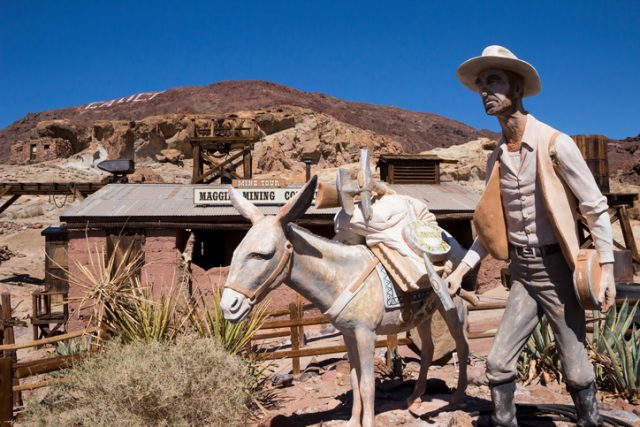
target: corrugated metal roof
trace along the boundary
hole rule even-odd
[[[193,199],[195,188],[212,188],[208,185],[162,184],[110,184],[94,193],[78,204],[62,212],[60,217],[62,221],[73,221],[82,218],[111,218],[168,217],[187,217],[201,219],[215,217],[238,217],[240,213],[232,206],[194,206]],[[317,209],[312,206],[307,210],[307,214],[333,216],[339,209]],[[269,206],[261,205],[257,208],[266,215],[275,215],[279,210],[281,206]],[[215,186],[221,189],[225,186]]]
[[[387,185],[399,194],[411,196],[423,201],[426,203],[430,211],[437,212],[450,212],[473,213],[481,195],[472,192],[457,184],[450,182],[443,182],[439,184],[389,184]]]
[[[238,211],[232,206],[194,206],[193,199],[195,188],[212,188],[207,185],[173,184],[110,184],[94,193],[78,204],[62,212],[60,219],[66,222],[92,218],[126,218],[130,219],[143,217],[152,218],[172,217],[193,218],[199,220],[216,217],[239,217]],[[454,183],[442,183],[438,185],[420,184],[401,184],[389,185],[398,193],[415,197],[426,202],[430,210],[437,212],[473,212],[480,196]],[[322,216],[333,216],[339,209],[317,209],[312,205],[307,211],[307,215]],[[262,205],[257,208],[266,215],[275,215],[281,206],[268,206]]]

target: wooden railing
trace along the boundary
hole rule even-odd
[[[13,419],[13,411],[15,396],[23,391],[46,387],[65,380],[61,377],[27,384],[20,384],[19,380],[33,376],[45,374],[71,367],[77,361],[85,357],[89,352],[84,352],[23,362],[17,362],[13,355],[17,350],[42,346],[85,336],[90,336],[98,332],[98,328],[94,327],[40,340],[14,344],[0,345],[0,352],[4,353],[0,360],[0,426],[10,426]]]
[[[256,354],[256,358],[260,360],[277,360],[288,358],[292,359],[292,373],[295,375],[300,373],[300,357],[315,356],[346,352],[346,347],[342,344],[326,346],[306,346],[304,331],[305,326],[329,324],[329,320],[323,315],[305,317],[304,312],[315,308],[310,304],[303,304],[299,300],[294,303],[290,303],[288,309],[275,310],[268,313],[268,318],[289,316],[289,319],[268,320],[263,323],[259,332],[253,336],[252,341],[254,343],[269,339],[290,337],[291,346],[289,350],[261,351]],[[408,338],[400,337],[396,333],[376,340],[376,348],[387,347],[387,365],[391,364],[391,356],[398,346],[411,344]],[[505,309],[505,301],[497,301],[495,302],[482,302],[476,306],[468,306],[469,311],[494,310]],[[468,339],[474,339],[489,338],[495,336],[495,329],[468,333]]]

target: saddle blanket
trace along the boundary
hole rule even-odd
[[[423,304],[429,293],[433,292],[428,288],[409,293],[399,292],[396,286],[382,263],[378,263],[376,267],[376,271],[380,280],[384,297],[385,310],[392,310],[397,308],[404,304],[408,298],[411,304]],[[373,258],[376,256],[367,248],[369,255]]]

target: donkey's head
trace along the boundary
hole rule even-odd
[[[221,301],[221,308],[227,320],[236,321],[242,320],[249,312],[253,304],[258,301],[271,289],[281,284],[289,276],[293,249],[286,237],[286,227],[289,222],[303,215],[312,202],[317,180],[315,175],[296,195],[285,204],[276,216],[265,216],[251,203],[243,197],[240,191],[229,188],[231,202],[241,215],[251,221],[253,225],[234,252]]]

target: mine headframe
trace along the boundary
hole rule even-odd
[[[234,179],[252,179],[252,147],[259,138],[259,130],[254,120],[241,118],[234,115],[230,115],[220,118],[194,119],[193,133],[190,139],[193,157],[193,170],[191,184],[209,184],[220,178],[220,183],[230,183]]]

